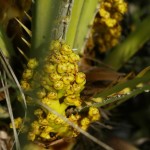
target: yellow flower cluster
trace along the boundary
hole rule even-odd
[[[62,42],[58,41],[52,41],[49,52],[45,59],[39,62],[35,59],[30,59],[25,70],[24,70],[21,82],[21,86],[25,92],[27,101],[32,104],[34,100],[38,100],[72,122],[83,129],[86,130],[91,122],[99,120],[100,116],[99,110],[97,108],[91,107],[87,113],[83,115],[76,112],[73,112],[67,115],[67,111],[74,108],[76,109],[81,107],[82,101],[80,97],[80,92],[84,89],[84,85],[86,81],[86,77],[84,73],[78,71],[78,66],[79,56],[73,52],[71,48],[66,44]],[[36,140],[47,140],[52,141],[62,137],[76,137],[79,133],[72,127],[61,118],[45,109],[41,107],[41,108],[35,110],[34,112],[35,118],[31,124],[31,127],[28,136],[29,139],[33,141]]]
[[[126,13],[127,9],[127,3],[123,0],[104,0],[100,2],[100,7],[99,12],[97,15],[95,19],[93,30],[93,36],[94,40],[92,41],[97,42],[94,44],[98,45],[100,52],[105,52],[105,51],[110,49],[116,45],[117,43],[118,45],[120,34],[121,36],[121,29],[120,22],[122,19],[124,14]]]
[[[19,117],[15,119],[14,122],[15,128],[17,129],[21,128],[21,126],[23,122],[22,123],[22,119],[23,118]],[[10,128],[13,128],[12,124],[10,124]]]

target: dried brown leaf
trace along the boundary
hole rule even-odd
[[[119,73],[115,71],[111,70],[107,68],[101,67],[90,67],[88,71],[86,73],[86,80],[89,81],[95,82],[96,81],[115,81],[113,80],[117,81],[118,79],[123,78],[124,74],[123,73]]]
[[[4,100],[5,99],[5,95],[4,92],[0,92],[0,101]]]

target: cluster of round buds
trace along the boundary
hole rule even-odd
[[[122,16],[127,10],[127,3],[124,2],[124,0],[106,0],[101,2],[101,8],[100,6],[99,12],[101,19],[100,18],[99,22],[102,23],[106,24],[106,26],[110,27],[110,28],[115,26],[118,22],[118,21],[122,20]]]
[[[105,52],[105,51],[110,49],[118,44],[121,33],[121,27],[120,22],[123,18],[123,15],[126,13],[127,9],[127,3],[123,0],[104,0],[100,2],[100,7],[99,12],[96,17],[94,23],[93,27],[93,31],[92,35],[94,39],[93,40],[94,44],[98,45],[100,52]]]
[[[79,132],[72,127],[61,118],[54,114],[49,112],[47,113],[42,109],[38,109],[33,113],[35,114],[37,118],[36,120],[32,122],[30,131],[29,131],[28,135],[28,139],[32,141],[36,140],[45,141],[52,141],[58,139],[62,137],[75,137],[79,135]],[[65,117],[75,125],[79,126],[82,130],[87,130],[91,122],[97,121],[101,118],[100,113],[98,109],[94,107],[90,107],[87,113],[82,116],[82,114],[77,114],[79,113],[73,114],[73,113],[68,116],[68,118],[65,114]]]
[[[38,61],[34,58],[30,59],[29,60],[27,66],[23,73],[21,83],[20,81],[21,85],[21,86],[24,91],[28,91],[31,90],[31,84],[30,84],[33,77],[33,74],[35,69],[38,65]]]
[[[88,126],[92,121],[99,120],[99,118],[93,119],[89,114],[82,116],[82,114],[74,113],[67,115],[65,110],[72,108],[76,108],[81,107],[82,103],[80,96],[80,92],[84,89],[84,85],[86,81],[86,77],[84,73],[80,72],[78,69],[79,56],[73,52],[71,48],[65,43],[64,43],[57,40],[52,42],[50,45],[50,49],[47,56],[43,60],[38,63],[36,59],[30,59],[24,72],[23,71],[23,76],[21,81],[21,85],[23,89],[26,93],[26,97],[30,102],[38,99],[42,103],[55,111],[83,129],[86,130]],[[36,119],[31,123],[31,127],[28,136],[30,140],[47,140],[51,141],[64,136],[73,137],[77,136],[79,133],[69,125],[61,118],[45,109],[41,108],[34,111],[34,114]],[[35,68],[38,66],[39,64],[39,68]]]
[[[78,71],[78,66],[77,64],[79,60],[79,56],[73,52],[71,48],[66,44],[59,41],[52,41],[51,45],[50,46],[50,54],[45,58],[44,67],[43,65],[44,74],[46,74],[46,76],[44,80],[41,80],[41,84],[47,91],[47,97],[52,97],[49,95],[55,95],[55,99],[59,99],[62,97],[64,97],[63,101],[66,105],[81,106],[80,92],[83,90],[85,82],[86,82],[86,78],[84,73]],[[48,83],[49,81],[49,85]]]
[[[31,129],[28,135],[29,140],[46,140],[51,141],[55,140],[64,136],[67,137],[74,137],[75,135],[75,130],[70,126],[61,118],[54,114],[49,112],[46,115],[44,111],[44,110],[37,109],[36,111],[35,109],[35,115],[37,116],[37,120],[31,123]],[[67,118],[74,123],[76,123],[72,121],[74,120],[69,119],[72,117]],[[80,118],[80,116],[79,114],[77,119],[76,117],[76,120]],[[78,125],[77,122],[76,124]],[[76,136],[78,135],[77,133]]]

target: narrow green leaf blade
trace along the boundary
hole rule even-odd
[[[77,49],[78,52],[82,53],[82,51],[84,48],[86,42],[86,38],[87,38],[91,28],[95,15],[96,14],[99,0],[75,0],[71,18],[72,17],[69,27],[67,35],[66,42],[72,46],[70,47]],[[78,11],[79,9],[79,13]]]
[[[6,57],[10,58],[10,57],[15,55],[15,52],[13,51],[12,44],[10,40],[7,36],[2,26],[0,24],[0,48],[3,52]]]
[[[102,102],[98,103],[95,103],[88,106],[83,107],[80,111],[84,111],[83,110],[88,108],[92,106],[98,107],[107,105],[108,104],[112,103],[116,101],[118,101],[118,104],[120,104],[125,101],[132,97],[133,97],[147,90],[150,90],[150,85],[146,84],[150,81],[150,67],[148,67],[141,71],[140,77],[138,74],[134,79],[121,83],[120,83],[116,85],[109,89],[107,89],[104,91],[95,95],[95,98],[102,98]],[[118,93],[126,88],[129,88],[130,90],[130,92],[128,93],[120,94]],[[140,87],[137,86],[140,84],[142,84],[142,86]]]

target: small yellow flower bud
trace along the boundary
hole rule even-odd
[[[50,99],[57,99],[58,97],[57,96],[57,92],[51,91],[47,94],[47,97]]]
[[[60,50],[63,55],[67,55],[72,53],[72,50],[69,45],[65,44],[63,44]]]
[[[84,73],[82,72],[78,72],[75,77],[75,79],[76,83],[80,84],[84,82],[86,77]]]
[[[80,134],[79,133],[75,131],[72,133],[72,137],[76,137]]]
[[[38,135],[40,134],[40,132],[39,128],[35,127],[37,128],[33,128],[33,131],[32,129],[33,134]]]
[[[69,116],[69,120],[72,122],[77,122],[78,118],[77,119],[76,115],[72,114]]]
[[[74,95],[71,95],[67,96],[64,100],[65,103],[69,105],[74,105],[78,107],[79,106],[81,106],[81,101],[79,96]]]
[[[86,131],[88,127],[88,125],[85,125],[81,126],[81,129]]]
[[[63,76],[62,79],[63,83],[66,84],[70,84],[69,76]]]
[[[90,107],[89,110],[88,114],[90,118],[91,121],[96,121],[100,119],[100,113],[98,109],[99,108],[94,107]]]
[[[47,73],[52,73],[56,71],[54,70],[56,70],[54,65],[49,63],[48,63],[44,65],[44,71]]]
[[[108,18],[110,19],[105,20],[106,25],[109,27],[114,27],[116,25],[117,21],[114,19]]]
[[[99,112],[98,108],[94,107],[90,107],[89,110],[88,115],[92,117],[93,116],[99,114]]]
[[[51,103],[49,98],[48,97],[44,97],[42,100],[42,103],[48,105]]]
[[[33,58],[29,60],[27,66],[28,68],[33,69],[37,67],[38,65],[38,60],[37,62],[36,58]]]
[[[99,13],[101,14],[99,15],[105,18],[110,18],[110,13],[103,8],[100,8]]]
[[[52,132],[53,130],[54,129],[50,126],[46,126],[44,130],[46,133]]]
[[[22,123],[22,119],[23,118],[19,117],[14,120],[15,126],[16,129],[21,128]],[[10,128],[13,128],[12,125],[13,124],[10,124]]]
[[[69,81],[72,82],[76,79],[75,78],[73,74],[69,73],[68,76]]]
[[[92,117],[91,116],[91,121],[98,121],[100,118],[100,114],[98,114],[96,115]]]
[[[68,55],[62,55],[62,61],[63,63],[67,63],[69,60],[70,59]]]
[[[127,10],[127,4],[125,3],[121,3],[118,5],[118,9],[120,13],[124,14]]]
[[[29,132],[28,135],[28,139],[32,141],[36,140],[35,139],[35,134],[31,132]]]
[[[81,106],[82,103],[80,99],[76,99],[74,102],[74,105],[77,107]]]
[[[58,81],[54,82],[54,87],[56,90],[60,90],[63,89],[64,86],[63,81]]]
[[[37,109],[34,111],[34,115],[39,116],[37,117],[41,117],[43,113],[43,110],[41,109]]]
[[[49,121],[48,123],[47,119],[39,119],[39,123],[40,125],[44,125],[45,127],[45,125],[49,125]]]
[[[37,97],[41,99],[42,98],[46,96],[46,92],[45,89],[42,89],[37,92]]]
[[[35,121],[31,123],[31,126],[32,128],[39,127],[39,123],[36,121]]]
[[[75,71],[76,74],[79,70],[78,67],[78,64],[74,63]]]
[[[78,121],[81,117],[82,116],[78,114],[75,115],[77,119]]]
[[[59,63],[57,66],[57,72],[61,74],[62,73],[66,72],[67,70],[67,65],[64,63]]]
[[[54,41],[52,41],[50,45],[50,50],[55,50],[55,49],[59,50],[61,48],[61,44],[60,41],[56,40]]]
[[[21,84],[22,89],[28,91],[26,90],[30,90],[30,85],[27,81],[23,80],[22,79]]]
[[[74,83],[71,88],[73,88],[71,89],[75,92],[73,93],[80,93],[82,88],[83,87],[79,85],[81,84],[78,84]]]
[[[90,124],[90,120],[86,117],[82,119],[80,123],[81,123],[82,126],[86,126]]]
[[[57,73],[54,73],[50,74],[50,76],[51,80],[55,82],[56,81],[60,80],[61,78],[61,76]]]
[[[75,96],[73,95],[69,95],[71,96],[67,96],[64,100],[65,103],[68,104],[73,105],[75,100]]]
[[[113,5],[109,2],[101,2],[102,6],[103,4],[105,8],[111,8],[111,5]]]
[[[79,55],[75,54],[76,53],[72,53],[68,56],[70,56],[69,59],[70,57],[69,62],[74,63],[78,62],[80,59]]]
[[[59,124],[62,125],[64,122],[64,120],[60,118],[57,117],[54,122],[56,123],[54,124],[58,124],[57,125]]]
[[[67,73],[75,73],[75,68],[74,64],[70,63],[67,63]]]
[[[69,84],[65,87],[66,89],[65,97],[66,96],[74,94],[74,92],[71,87],[73,87]]]
[[[54,121],[57,117],[55,114],[49,113],[47,115],[47,119],[49,122]]]
[[[26,69],[23,73],[23,77],[22,75],[23,79],[24,79],[28,80],[32,78],[33,74],[33,71],[30,69]]]
[[[63,62],[63,59],[61,54],[59,53],[57,54],[55,54],[51,55],[50,60],[49,58],[50,62],[51,62],[55,64]]]
[[[103,98],[101,97],[95,97],[97,98],[92,98],[91,100],[98,103],[102,103],[103,102]]]
[[[49,140],[51,138],[49,134],[50,133],[44,132],[43,131],[40,135],[40,138],[41,136],[44,140],[45,139]]]

